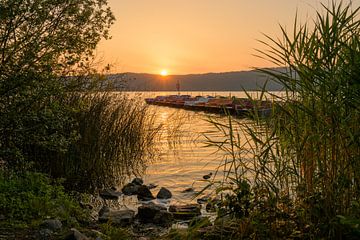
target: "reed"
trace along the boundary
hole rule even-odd
[[[251,232],[252,236],[261,237],[260,229],[277,237],[336,238],[356,236],[360,233],[359,220],[360,140],[360,21],[358,17],[359,8],[352,9],[347,5],[333,3],[330,7],[323,6],[323,12],[318,12],[313,24],[301,24],[295,19],[293,32],[288,32],[281,26],[282,37],[276,39],[266,36],[266,40],[262,42],[268,50],[259,50],[259,56],[268,59],[282,69],[257,69],[284,86],[284,96],[274,96],[273,113],[270,118],[261,118],[254,109],[253,122],[229,118],[227,124],[213,122],[216,128],[226,136],[226,140],[220,142],[209,139],[209,145],[216,145],[225,152],[226,158],[222,166],[226,175],[218,192],[225,196],[222,205],[226,213],[242,219],[247,218],[252,219]],[[260,97],[265,97],[265,90]]]
[[[51,174],[54,178],[65,178],[65,186],[69,189],[73,189],[79,191],[93,191],[98,188],[109,187],[119,184],[132,175],[139,175],[143,172],[146,162],[152,158],[152,150],[153,142],[159,129],[153,122],[154,118],[145,105],[140,100],[132,99],[123,93],[99,92],[100,93],[82,94],[74,94],[68,98],[69,104],[78,109],[74,116],[74,123],[68,131],[77,133],[77,140],[73,143],[63,152],[51,152],[41,153],[36,156],[35,168]]]

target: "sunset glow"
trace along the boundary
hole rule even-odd
[[[109,5],[113,10],[117,20],[110,30],[112,37],[110,41],[102,41],[98,50],[97,54],[104,59],[104,63],[111,63],[114,67],[111,71],[120,72],[131,72],[160,74],[162,68],[166,66],[171,69],[171,75],[184,74],[249,70],[255,67],[270,67],[274,65],[263,59],[256,57],[256,49],[264,50],[264,46],[256,40],[265,40],[263,33],[275,38],[282,35],[278,24],[282,24],[289,33],[293,26],[293,20],[297,14],[298,23],[311,22],[315,15],[315,11],[321,7],[321,3],[328,4],[331,0],[303,0],[249,1],[229,0],[225,1],[211,0],[195,1],[173,0],[141,0],[137,1],[131,0],[109,0]],[[353,0],[353,5],[360,5],[360,0]],[[351,0],[343,0],[344,4]]]
[[[162,71],[161,69],[160,75],[163,76],[167,76],[168,75],[168,71],[164,69]]]

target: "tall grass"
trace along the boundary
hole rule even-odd
[[[334,3],[329,7],[323,6],[324,13],[318,12],[315,20],[311,24],[301,24],[295,19],[293,31],[289,33],[281,26],[282,37],[276,39],[266,36],[267,40],[262,42],[268,50],[259,50],[260,55],[283,69],[258,69],[284,86],[285,96],[274,96],[273,113],[271,118],[260,118],[254,111],[253,122],[246,122],[229,118],[228,124],[214,123],[217,128],[228,136],[223,142],[209,141],[209,144],[217,145],[230,156],[223,166],[228,175],[226,180],[235,183],[227,188],[221,187],[218,192],[231,189],[233,194],[223,204],[227,209],[241,214],[235,215],[243,220],[245,216],[251,219],[252,233],[259,237],[260,221],[269,225],[261,231],[272,231],[273,237],[279,237],[278,233],[283,225],[293,229],[289,232],[282,229],[281,236],[315,238],[321,237],[338,238],[359,235],[360,199],[360,73],[360,21],[358,17],[359,8],[353,9],[348,6]],[[251,185],[250,193],[247,183]]]
[[[70,105],[76,105],[79,110],[74,117],[75,124],[68,130],[77,133],[77,141],[71,145],[68,149],[63,152],[45,153],[38,154],[35,168],[49,173],[54,177],[58,177],[65,178],[65,184],[67,188],[82,191],[92,191],[98,188],[113,186],[122,182],[131,175],[138,175],[142,173],[146,162],[151,159],[153,141],[159,129],[154,124],[152,115],[144,104],[140,100],[132,99],[123,93],[99,92],[101,93],[81,94],[75,94],[69,98]]]

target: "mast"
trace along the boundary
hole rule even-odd
[[[180,83],[178,78],[177,80],[176,87],[178,94],[179,96],[180,94]]]

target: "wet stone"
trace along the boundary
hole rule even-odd
[[[197,216],[201,215],[201,210],[200,212],[201,206],[197,204],[188,204],[186,205],[171,205],[169,208],[169,213],[170,211],[173,215],[175,219],[182,220],[189,220]]]
[[[172,197],[172,193],[167,189],[168,188],[162,187],[158,193],[156,198],[161,199],[168,199]]]
[[[187,193],[196,191],[193,189],[195,188],[189,187],[191,188],[187,188],[182,191],[182,193]]]
[[[123,226],[125,226],[130,224],[133,222],[135,215],[135,211],[128,209],[124,210],[111,210],[104,212],[101,216],[100,214],[98,219],[100,223],[105,223],[109,222],[114,225]]]
[[[139,185],[133,183],[129,183],[125,185],[122,189],[122,193],[128,196],[133,195],[137,195],[138,191],[140,187]]]
[[[150,190],[149,190],[147,186],[143,185],[141,186],[140,186],[138,190],[137,195],[138,200],[145,201],[151,201],[149,200],[155,199],[155,198],[152,194]]]
[[[137,178],[137,177],[133,179],[131,183],[136,184],[134,185],[139,185],[140,186],[144,184],[143,180],[141,178]]]
[[[207,203],[209,201],[209,197],[205,196],[197,199],[197,203],[202,204]]]
[[[137,217],[141,223],[150,223],[163,226],[170,226],[172,223],[173,217],[171,213],[167,212],[166,207],[162,206],[163,205],[158,205],[151,202],[151,203],[144,204],[138,208],[138,213]]]

